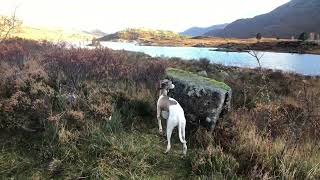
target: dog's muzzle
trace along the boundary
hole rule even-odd
[[[169,89],[174,89],[175,87],[174,83],[173,85],[172,83]]]

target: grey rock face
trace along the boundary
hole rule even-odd
[[[200,124],[209,128],[212,129],[214,128],[219,118],[220,117],[227,112],[230,111],[231,106],[231,102],[232,92],[231,88],[225,84],[206,77],[201,77],[199,75],[177,69],[168,68],[166,72],[166,76],[171,80],[175,86],[175,88],[169,92],[169,96],[177,100],[184,109],[187,122],[198,124]]]

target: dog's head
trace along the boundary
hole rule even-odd
[[[163,89],[168,90],[176,88],[175,87],[175,86],[172,82],[171,80],[165,79],[163,80],[161,80],[159,84],[159,89]]]

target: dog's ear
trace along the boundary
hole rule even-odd
[[[165,80],[160,80],[159,83],[159,88],[161,89],[165,88],[165,87],[167,84],[167,79],[163,79]]]
[[[165,89],[167,87],[167,83],[166,82],[162,82],[160,86],[160,89]]]

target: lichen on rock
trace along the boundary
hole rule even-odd
[[[187,121],[203,125],[213,129],[221,115],[230,110],[230,105],[231,101],[232,91],[230,87],[224,83],[215,80],[210,78],[200,76],[191,72],[173,68],[168,68],[166,71],[167,78],[171,79],[175,85],[175,89],[169,92],[169,96],[175,98],[181,105],[184,109]]]

